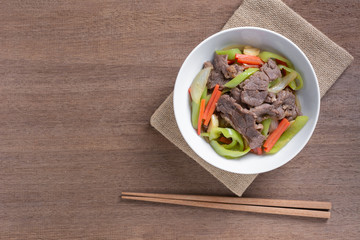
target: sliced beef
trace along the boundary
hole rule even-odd
[[[268,118],[272,118],[281,119],[284,117],[284,112],[281,107],[276,107],[276,106],[265,103],[261,105],[254,108],[251,108],[250,111],[251,112],[256,116],[256,122],[259,123]]]
[[[235,99],[237,103],[241,102],[241,94],[242,90],[240,88],[236,87],[234,88],[232,88],[230,92],[230,96]]]
[[[248,110],[243,108],[238,104],[237,104],[235,99],[232,98],[228,95],[224,95],[220,97],[220,98],[217,104],[217,111],[220,112],[221,117],[227,121],[235,130],[242,134],[249,144],[250,148],[253,149],[261,146],[265,138],[257,129],[258,127],[255,122],[255,115]]]
[[[276,94],[271,92],[268,92],[267,98],[266,96],[264,103],[265,101],[265,103],[269,103],[271,104],[275,102],[276,100]]]
[[[281,77],[281,72],[277,65],[275,61],[270,58],[269,58],[268,62],[264,64],[263,65],[260,69],[260,71],[264,72],[269,78],[270,82],[280,77]]]
[[[216,71],[218,71],[222,72],[222,73],[226,79],[231,79],[233,78],[243,71],[243,68],[240,66],[236,64],[229,65],[227,61],[227,55],[221,55],[215,54],[214,61],[214,67]]]
[[[229,65],[226,70],[227,70],[227,74],[225,75],[224,73],[225,77],[231,78],[231,79],[236,77],[239,74],[243,72],[243,67],[237,64],[231,64],[233,65]]]
[[[240,83],[240,88],[244,91],[241,91],[241,102],[242,102],[252,107],[258,106],[262,104],[265,100],[268,94],[267,88],[268,90],[269,79],[265,73],[261,72],[256,72],[241,84]]]
[[[241,100],[244,104],[245,103],[250,106],[257,106],[261,105],[264,101],[267,95],[267,91],[251,90],[245,90],[241,92]]]
[[[301,112],[296,105],[295,96],[293,92],[287,88],[277,93],[277,98],[273,105],[278,109],[281,108],[284,112],[284,117],[286,117],[289,121],[293,120],[299,115],[301,115]]]
[[[212,69],[207,84],[207,88],[209,89],[213,89],[216,85],[217,84],[219,85],[219,89],[221,90],[225,87],[224,86],[228,81],[228,79],[227,81],[222,73],[223,72],[218,71],[214,69]]]
[[[268,89],[269,79],[266,74],[260,71],[256,72],[252,75],[246,80],[240,84],[240,87],[244,89],[251,90],[262,90],[264,91]]]

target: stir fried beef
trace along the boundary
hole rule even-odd
[[[294,93],[287,88],[276,94],[268,91],[269,82],[281,77],[281,72],[274,60],[269,59],[267,63],[264,63],[258,72],[256,72],[229,92],[222,95],[217,103],[216,110],[219,115],[220,121],[224,121],[223,125],[230,125],[246,139],[251,149],[253,149],[261,146],[265,138],[260,132],[263,127],[261,123],[265,119],[270,118],[280,120],[284,118],[291,120],[302,114],[296,105]],[[220,90],[225,89],[225,84],[239,74],[243,72],[243,67],[237,64],[233,64],[229,65],[227,59],[227,55],[217,55],[216,53],[213,63],[209,62],[204,62],[204,67],[213,67],[207,85],[208,89],[213,89],[217,83]]]
[[[228,95],[222,95],[219,100],[216,108],[218,112],[220,112],[221,117],[227,121],[235,130],[242,134],[249,144],[250,148],[256,148],[261,146],[265,138],[257,129],[255,121],[255,115],[248,110],[243,108],[238,104],[237,104],[235,99],[232,98]]]
[[[268,93],[267,88],[268,90],[269,79],[266,74],[260,71],[255,73],[246,80],[241,84],[240,83],[240,88],[244,91],[241,91],[241,101],[252,107],[258,106],[262,104],[267,96]]]
[[[214,58],[213,64],[213,66],[211,62],[205,62],[203,67],[207,67],[212,66],[214,70],[212,70],[208,81],[207,86],[209,89],[213,89],[217,83],[219,85],[219,89],[222,90],[227,82],[233,78],[234,78],[239,74],[243,72],[243,67],[239,66],[241,65],[235,64],[229,65],[227,61],[227,55],[218,55],[216,54]]]
[[[270,82],[280,77],[281,77],[281,72],[277,65],[275,61],[271,59],[269,59],[267,63],[263,64],[263,65],[260,69],[260,71],[264,72],[269,78]]]
[[[232,89],[231,88],[230,95],[231,97],[235,99],[237,103],[240,103],[241,101],[241,94],[242,90],[240,88],[236,87]]]
[[[264,101],[267,95],[267,91],[251,90],[245,90],[241,92],[241,98],[242,102],[243,102],[250,106],[260,106]]]
[[[226,70],[228,74],[224,77],[229,76],[230,79],[234,78],[239,74],[243,72],[243,67],[239,66],[241,65],[235,64],[231,64],[233,65],[229,65]]]
[[[229,81],[228,80],[227,81],[222,73],[223,72],[218,71],[214,69],[213,69],[210,74],[207,84],[207,88],[209,89],[213,89],[216,85],[217,84],[219,85],[219,89],[223,89],[225,84]]]
[[[292,91],[288,89],[284,89],[277,94],[277,99],[274,103],[274,106],[276,106],[279,108],[281,107],[283,109],[284,113],[284,117],[288,119],[290,121],[295,119],[298,115],[302,115],[301,111],[298,108],[296,104],[295,96]]]
[[[246,80],[242,83],[240,85],[241,88],[248,90],[256,90],[267,91],[268,88],[269,80],[268,76],[264,73],[260,71],[259,71],[257,72],[256,72],[252,75]]]
[[[268,93],[267,97],[266,97],[264,102],[266,103],[270,103],[270,104],[275,102],[276,100],[276,94],[271,92],[268,92]]]

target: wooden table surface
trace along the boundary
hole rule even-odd
[[[228,189],[151,127],[149,121],[151,115],[172,90],[178,70],[186,56],[197,44],[210,35],[219,31],[240,4],[242,0],[221,2],[208,0],[194,1],[120,1],[72,0],[12,1],[0,1],[0,231],[0,239],[360,239],[359,179],[360,161],[359,88],[360,58],[360,5],[358,0],[338,1],[306,1],[284,0],[288,5],[334,41],[349,51],[356,59],[322,99],[319,122],[309,143],[295,159],[279,169],[259,175],[243,196],[255,197],[314,200],[324,200],[333,202],[332,218],[327,221],[311,219],[235,212],[119,200],[120,191],[223,195],[233,195]]]

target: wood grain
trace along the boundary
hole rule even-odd
[[[332,217],[328,221],[246,213],[137,202],[121,201],[118,196],[123,191],[216,195],[232,195],[226,188],[148,125],[150,116],[172,90],[178,70],[188,53],[206,37],[220,30],[242,1],[163,1],[67,0],[63,1],[47,0],[36,1],[22,0],[0,2],[0,239],[195,239],[244,239],[360,239],[359,183],[360,179],[360,127],[359,120],[360,58],[359,33],[360,5],[357,0],[339,1],[284,0],[289,6],[337,43],[349,51],[355,58],[354,62],[322,99],[319,122],[310,142],[294,160],[277,170],[260,175],[245,193],[245,197],[300,199],[333,202]]]

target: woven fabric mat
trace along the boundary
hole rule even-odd
[[[300,16],[292,10],[280,0],[265,0],[261,1],[255,0],[245,0],[228,21],[223,28],[223,30],[236,27],[251,26],[265,28],[280,33],[298,45],[307,56],[314,68],[319,82],[321,96],[323,96],[342,73],[353,61],[353,57],[345,50],[335,43]],[[257,174],[248,175],[231,173],[214,167],[203,160],[189,147],[183,138],[177,126],[173,109],[173,95],[172,92],[151,117],[151,125],[167,138],[170,141],[198,163],[233,192],[240,197],[246,189],[252,182],[256,178]]]

